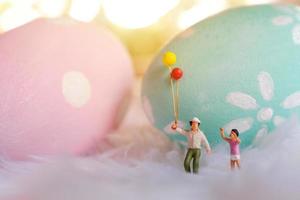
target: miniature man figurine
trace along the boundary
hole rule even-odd
[[[238,138],[239,134],[239,131],[236,129],[232,129],[230,135],[230,137],[226,137],[224,132],[224,128],[220,128],[220,132],[222,139],[229,143],[230,147],[230,165],[232,170],[235,169],[236,165],[239,169],[240,167],[240,154],[239,145],[241,142],[242,141]]]
[[[205,147],[208,154],[212,151],[206,137],[199,127],[201,122],[198,118],[194,117],[190,122],[191,130],[187,131],[184,130],[178,127],[176,122],[172,125],[172,129],[187,137],[188,141],[188,149],[184,162],[184,167],[186,172],[191,173],[191,162],[193,165],[193,173],[198,173],[200,159],[201,153],[201,145],[203,144]]]

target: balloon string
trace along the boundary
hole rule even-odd
[[[170,75],[171,90],[172,96],[173,106],[173,110],[176,124],[178,119],[177,117],[177,113],[176,108],[177,108],[176,104],[174,88],[173,81],[171,75],[171,67],[169,67]]]
[[[176,115],[175,119],[176,117],[176,123],[179,117],[179,80],[177,80],[176,83]]]

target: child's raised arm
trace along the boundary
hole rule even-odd
[[[220,128],[220,134],[223,140],[228,141],[232,140],[230,138],[225,136],[224,128]]]

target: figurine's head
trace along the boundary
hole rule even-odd
[[[230,138],[233,139],[239,137],[239,131],[236,129],[232,129],[230,134]]]
[[[197,131],[199,128],[201,122],[198,118],[194,117],[190,122],[191,130],[193,131]]]

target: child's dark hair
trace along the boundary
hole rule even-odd
[[[192,126],[193,121],[190,121],[190,126]],[[198,126],[200,126],[200,123],[198,123]]]
[[[236,129],[232,129],[232,133],[233,131],[237,136],[238,138],[239,136],[239,131]]]

